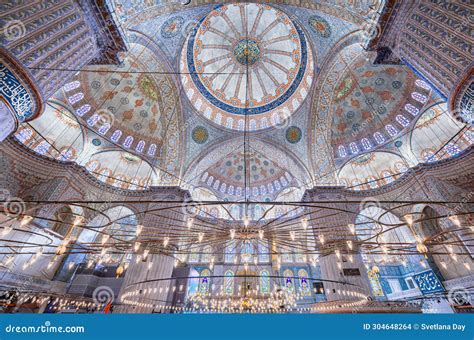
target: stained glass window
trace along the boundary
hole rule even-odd
[[[266,241],[265,240],[261,240],[258,244],[258,256],[259,262],[269,262],[270,258],[269,253],[269,248]]]
[[[396,121],[402,126],[404,127],[408,126],[410,122],[405,116],[401,115],[397,115],[396,117]]]
[[[208,269],[204,269],[200,274],[199,291],[202,294],[207,294],[209,290],[210,271]]]
[[[212,247],[208,245],[203,248],[203,249],[201,257],[201,262],[204,263],[208,263],[211,261],[212,253]]]
[[[99,128],[98,132],[103,135],[107,133],[110,128],[111,127],[109,123],[105,123]]]
[[[300,285],[300,290],[302,295],[305,296],[310,296],[311,294],[310,288],[310,284],[308,280],[308,274],[306,270],[304,269],[300,269],[298,272],[299,281]]]
[[[29,128],[24,128],[19,131],[19,132],[15,134],[15,138],[20,141],[20,142],[25,143],[32,137],[33,133],[33,131]]]
[[[265,294],[270,293],[271,288],[270,285],[270,276],[268,271],[266,270],[262,270],[260,273],[260,290],[262,294]]]
[[[117,142],[120,138],[122,134],[121,130],[115,130],[111,137],[111,139],[113,142]]]
[[[369,139],[367,138],[363,138],[361,141],[361,143],[365,150],[368,150],[372,148],[372,145]]]
[[[47,141],[42,141],[35,147],[34,151],[38,153],[38,154],[45,155],[49,150],[51,146]]]
[[[417,79],[415,82],[416,86],[420,87],[426,90],[431,90],[431,87],[424,81],[420,79]]]
[[[448,143],[444,148],[450,156],[455,156],[461,152],[460,148],[456,145],[453,143]]]
[[[64,85],[63,89],[67,92],[71,91],[79,87],[80,86],[80,82],[76,80],[76,81],[71,82]]]
[[[377,143],[380,144],[384,143],[385,141],[385,137],[379,132],[375,132],[374,134],[374,138]]]
[[[96,124],[99,119],[99,115],[96,113],[95,112],[92,116],[87,119],[87,124],[92,127],[93,126]]]
[[[425,162],[429,163],[434,162],[438,160],[438,158],[434,151],[429,149],[426,149],[422,151],[422,157]]]
[[[153,157],[155,155],[157,147],[156,144],[151,144],[148,149],[148,155]]]
[[[86,105],[83,105],[76,110],[76,114],[81,117],[90,111],[91,107],[89,104],[84,104]]]
[[[356,143],[354,142],[353,142],[349,144],[349,147],[352,154],[357,154],[359,151],[359,149]]]
[[[225,272],[224,277],[224,290],[225,294],[232,295],[234,292],[234,273],[230,270],[229,270]]]
[[[224,258],[225,262],[229,263],[233,263],[234,262],[236,257],[235,256],[237,244],[236,241],[229,241],[231,242],[227,242],[227,244],[225,248],[225,253]]]
[[[142,140],[140,141],[139,142],[136,147],[136,151],[141,153],[142,152],[143,152],[145,146],[145,142]]]
[[[287,291],[292,292],[294,291],[293,278],[293,273],[290,269],[286,269],[283,274],[284,282],[284,286]]]
[[[427,96],[424,95],[417,92],[414,92],[411,94],[412,98],[421,103],[426,103],[427,99],[428,100]]]
[[[131,136],[127,136],[124,141],[123,144],[124,147],[129,148],[130,148],[130,147],[133,142],[134,138]]]
[[[338,153],[340,157],[346,157],[347,155],[347,153],[345,147],[342,145],[341,144],[338,148]]]
[[[397,129],[392,126],[394,125],[389,124],[385,126],[385,128],[389,135],[393,137],[394,136],[398,134],[398,130]]]
[[[84,98],[84,94],[80,92],[81,93],[77,93],[69,97],[69,100],[70,104],[74,104],[78,102]]]
[[[409,103],[405,105],[405,110],[414,116],[415,116],[419,113],[419,109],[412,105],[412,104]]]
[[[383,171],[385,172],[382,172],[382,175],[384,179],[387,183],[390,183],[394,181],[393,177],[391,173],[392,172],[387,171]]]

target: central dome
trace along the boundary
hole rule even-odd
[[[245,126],[244,115],[250,115],[248,130],[259,130],[280,124],[298,109],[308,94],[313,77],[313,61],[311,52],[302,29],[283,12],[268,5],[249,3],[238,3],[218,6],[199,22],[191,33],[183,49],[180,66],[182,73],[182,82],[188,97],[198,112],[215,123],[230,129],[243,130]]]

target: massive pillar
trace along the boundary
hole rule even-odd
[[[319,260],[321,271],[321,278],[324,283],[325,290],[328,301],[349,300],[358,300],[361,296],[355,296],[347,292],[357,292],[366,295],[370,295],[370,285],[366,270],[356,243],[355,235],[350,232],[349,224],[353,223],[360,205],[344,203],[345,197],[337,192],[337,188],[316,188],[306,192],[303,200],[312,202],[331,201],[335,203],[318,203],[318,209],[313,209],[310,218],[315,235],[316,242],[321,253]]]
[[[2,124],[0,132],[0,142],[13,132],[20,123],[33,119],[42,113],[45,101],[64,84],[80,69],[92,61],[101,62],[125,49],[125,45],[119,32],[104,1],[80,0],[21,0],[17,1],[4,1],[0,3],[0,82],[0,120]],[[109,58],[110,62],[117,62],[117,58]]]
[[[428,83],[443,97],[447,100],[451,112],[456,119],[472,124],[472,104],[474,100],[474,64],[472,60],[473,51],[471,42],[473,31],[474,21],[471,13],[474,9],[468,0],[453,1],[445,0],[405,1],[390,0],[382,11],[378,25],[380,34],[369,42],[368,48],[378,52],[375,62],[383,63],[400,61],[411,68]]]

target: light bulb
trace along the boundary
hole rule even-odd
[[[204,233],[203,232],[199,232],[201,233],[198,233],[198,241],[201,242],[202,242],[204,237]]]
[[[21,219],[20,225],[23,226],[27,225],[29,223],[33,220],[33,217],[26,215]]]
[[[414,219],[412,215],[410,214],[408,214],[404,216],[404,218],[407,223],[410,227],[413,225],[413,221]]]
[[[163,243],[164,247],[167,247],[169,243],[169,237],[165,237]]]
[[[139,236],[141,233],[143,229],[143,225],[137,225],[136,232],[136,236]]]
[[[303,229],[304,229],[306,230],[308,226],[308,221],[305,217],[304,219],[301,220],[303,221],[301,221]]]
[[[353,245],[352,241],[348,240],[350,241],[347,241],[348,248],[352,250],[353,249]]]
[[[258,233],[260,240],[262,240],[264,236],[264,230],[260,229],[258,232]]]
[[[348,224],[348,227],[351,233],[355,235],[355,225],[353,224]]]
[[[146,261],[150,251],[149,249],[145,249],[143,252],[143,261]]]
[[[108,234],[104,234],[106,235],[103,235],[101,242],[102,246],[103,245],[109,240],[110,236]]]
[[[319,237],[320,243],[323,244],[325,243],[325,239],[323,234],[320,234]]]
[[[141,243],[139,242],[135,242],[134,246],[134,250],[136,253],[139,249],[141,245]]]
[[[295,232],[294,231],[290,231],[290,237],[293,242],[295,239]]]
[[[235,229],[230,229],[230,238],[233,240],[235,237],[235,233],[236,233]]]
[[[187,228],[190,229],[193,225],[193,218],[188,218],[187,221]]]

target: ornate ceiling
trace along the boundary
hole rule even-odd
[[[108,2],[128,44],[128,51],[121,55],[122,62],[119,66],[93,65],[77,72],[74,79],[49,100],[45,114],[30,124],[25,124],[17,134],[19,140],[38,153],[64,161],[75,161],[100,180],[123,189],[140,190],[153,185],[179,185],[193,193],[222,200],[299,200],[305,189],[318,185],[345,185],[355,190],[369,190],[375,186],[387,185],[416,164],[452,156],[472,143],[472,133],[458,123],[449,121],[439,97],[407,67],[396,65],[373,65],[369,54],[361,46],[367,18],[379,5],[379,1],[303,1],[297,6],[283,0],[253,3],[194,1],[187,5],[154,1],[138,2],[125,0]],[[451,147],[444,145],[454,137]],[[444,149],[444,157],[436,153]]]

